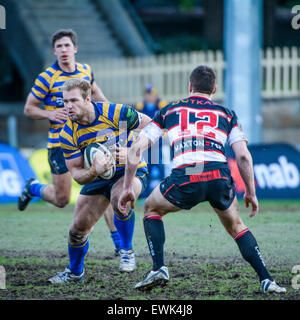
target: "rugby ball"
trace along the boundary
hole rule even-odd
[[[105,179],[110,179],[115,175],[116,169],[116,163],[115,159],[109,149],[104,145],[100,143],[92,143],[87,146],[84,152],[84,164],[86,168],[90,168],[92,165],[93,161],[96,156],[102,158],[105,154],[109,154],[113,162],[113,167],[100,175],[99,176],[100,178]]]

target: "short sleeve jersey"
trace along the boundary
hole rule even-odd
[[[227,161],[225,154],[225,145],[227,142],[231,145],[236,142],[241,141],[247,141],[246,136],[242,130],[235,112],[222,106],[215,104],[211,101],[205,98],[195,96],[168,104],[165,108],[161,109],[156,115],[150,124],[144,128],[143,132],[149,139],[153,141],[167,132],[171,148],[174,169],[183,165],[196,164],[206,164],[212,162],[226,163]]]

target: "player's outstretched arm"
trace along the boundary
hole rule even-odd
[[[240,141],[235,143],[231,146],[235,154],[236,159],[239,170],[240,173],[245,185],[245,190],[244,201],[247,208],[249,207],[249,203],[252,207],[252,211],[251,209],[250,217],[255,216],[258,212],[259,208],[258,201],[256,195],[254,178],[253,165],[252,157],[248,149],[245,141]]]
[[[47,110],[44,110],[39,107],[41,101],[36,98],[32,93],[29,93],[24,108],[24,114],[29,117],[33,119],[39,120],[46,119],[53,121],[56,121],[62,123],[66,120],[67,120],[68,116],[67,112],[65,108],[60,108],[56,110],[51,111]]]
[[[122,214],[126,215],[127,210],[126,209],[128,201],[130,204],[131,208],[134,208],[135,194],[133,190],[133,180],[135,176],[139,162],[141,158],[143,152],[151,145],[151,141],[144,135],[140,134],[138,138],[129,150],[127,158],[126,166],[125,170],[124,185],[123,191],[119,199],[118,206],[119,209]]]

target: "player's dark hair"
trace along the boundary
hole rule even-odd
[[[216,81],[216,77],[215,73],[212,68],[208,67],[209,66],[200,65],[194,69],[190,75],[190,81],[194,92],[199,92],[208,94],[212,94],[213,91],[215,87]]]
[[[77,44],[77,35],[75,31],[71,29],[61,29],[57,31],[52,35],[52,47],[54,47],[56,41],[64,37],[69,37],[75,47]]]

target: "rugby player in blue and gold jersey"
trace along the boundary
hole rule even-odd
[[[63,283],[82,279],[84,272],[84,258],[88,250],[89,245],[88,234],[107,208],[111,204],[115,213],[114,221],[121,238],[121,243],[126,243],[126,247],[120,250],[121,260],[119,270],[129,272],[135,270],[135,255],[132,249],[132,240],[134,228],[135,215],[133,210],[129,210],[128,215],[124,216],[118,212],[118,200],[123,188],[123,183],[126,159],[126,155],[121,157],[120,149],[129,148],[134,142],[133,130],[139,130],[146,126],[152,120],[147,116],[138,112],[133,108],[125,105],[101,102],[96,103],[91,100],[91,87],[88,81],[78,78],[68,80],[62,87],[65,106],[69,118],[62,130],[59,137],[66,164],[74,180],[83,186],[77,201],[75,209],[75,216],[69,232],[68,250],[69,254],[69,264],[66,269],[47,281],[54,283]],[[100,142],[115,150],[116,160],[116,173],[110,180],[99,179],[100,174],[111,168],[112,164],[108,157],[100,160],[96,157],[90,169],[84,167],[84,151],[87,145],[95,142]],[[148,172],[146,163],[140,159],[133,182],[133,188],[136,200],[146,186],[148,178]]]
[[[43,72],[37,77],[27,99],[24,109],[25,115],[35,120],[48,119],[50,123],[47,148],[48,150],[48,159],[51,171],[52,180],[52,184],[42,184],[33,178],[29,179],[19,199],[18,206],[19,210],[25,210],[30,200],[34,197],[38,197],[60,208],[64,207],[70,202],[71,186],[71,176],[66,165],[60,146],[59,139],[59,133],[67,120],[68,116],[66,109],[64,106],[61,88],[65,81],[72,78],[81,78],[86,80],[91,84],[93,101],[108,101],[95,82],[92,71],[89,65],[76,62],[75,55],[77,52],[77,34],[71,29],[62,29],[53,34],[52,39],[53,53],[57,57],[57,61]],[[119,237],[113,222],[113,213],[110,206],[105,214],[106,222],[111,232],[111,236],[115,245],[115,251],[119,252]],[[44,105],[44,109],[38,107],[42,102]]]

